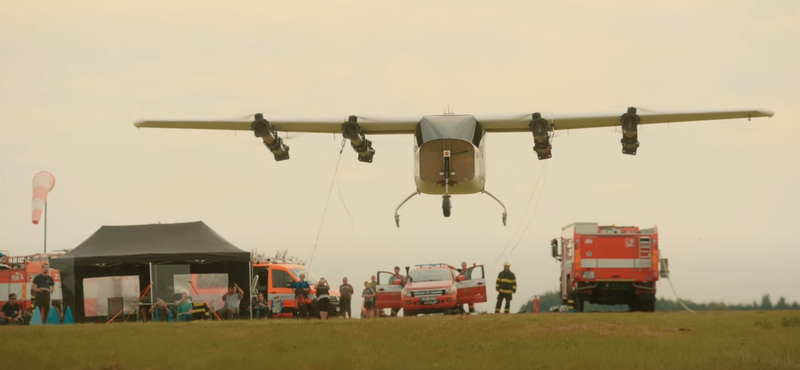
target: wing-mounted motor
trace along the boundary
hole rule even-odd
[[[553,127],[546,119],[542,118],[540,113],[537,112],[532,114],[532,120],[529,124],[529,129],[532,133],[534,138],[534,150],[537,154],[539,160],[548,159],[552,157],[551,149],[552,150],[551,140],[552,138]]]
[[[274,155],[276,161],[281,161],[289,159],[289,147],[283,143],[282,139],[278,136],[277,132],[263,116],[263,114],[259,113],[255,115],[255,119],[251,125],[251,129],[254,133],[255,136],[261,138],[264,144]]]
[[[630,155],[635,155],[639,146],[638,137],[638,126],[641,122],[640,118],[637,114],[635,107],[629,107],[626,113],[619,117],[622,128],[622,133],[623,133],[621,141],[622,147],[622,153]]]
[[[350,140],[352,148],[358,153],[358,160],[362,162],[372,163],[375,151],[372,147],[371,141],[365,138],[365,136],[362,132],[361,127],[357,122],[357,116],[352,115],[348,117],[348,121],[344,122],[341,126],[343,137]]]

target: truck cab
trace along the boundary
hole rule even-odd
[[[392,272],[378,271],[378,277],[376,306],[379,310],[389,308],[394,309],[403,308],[403,316],[414,316],[420,314],[441,313],[448,314],[457,312],[459,305],[487,302],[486,285],[483,265],[477,265],[460,272],[456,269],[446,264],[438,264],[416,265],[415,269],[406,268],[408,274],[403,280]]]
[[[8,251],[0,250],[0,306],[5,304],[10,293],[16,294],[18,302],[24,312],[30,312],[32,309],[32,299],[34,295],[32,291],[33,283],[33,279],[42,272],[42,265],[49,262],[49,258],[62,255],[64,253],[42,253],[25,256],[10,256]],[[51,307],[55,307],[61,316],[62,286],[60,272],[52,267],[50,269],[50,275],[55,282],[54,291],[51,297]]]
[[[644,229],[634,226],[599,225],[595,223],[582,222],[568,225],[562,228],[562,236],[551,241],[552,256],[561,263],[560,288],[562,303],[573,307],[579,312],[583,312],[585,303],[612,305],[625,304],[633,311],[653,312],[655,305],[656,282],[659,278],[659,258],[658,231],[657,227]]]
[[[295,309],[295,298],[293,286],[299,279],[300,274],[305,274],[310,287],[308,298],[312,299],[313,315],[318,316],[315,285],[320,281],[316,276],[308,272],[305,266],[286,263],[276,263],[269,261],[258,261],[253,263],[253,276],[257,293],[263,293],[273,311],[273,317],[286,318],[294,317]],[[331,288],[329,292],[330,300],[329,318],[340,314],[339,304],[340,300],[339,291]],[[281,302],[282,307],[278,307],[280,312],[275,312],[277,302]]]

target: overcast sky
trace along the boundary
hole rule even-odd
[[[269,117],[345,117],[349,114],[385,117],[443,113],[448,104],[455,113],[512,114],[540,111],[545,114],[622,113],[628,105],[663,111],[766,108],[776,112],[772,118],[684,123],[641,127],[637,156],[621,155],[620,134],[614,128],[563,131],[555,139],[552,160],[537,161],[531,134],[490,134],[487,139],[487,189],[508,205],[509,226],[501,225],[501,208],[485,195],[454,196],[452,218],[442,218],[439,196],[420,196],[404,205],[400,229],[394,226],[393,209],[414,190],[412,136],[370,137],[376,152],[373,164],[361,163],[347,145],[311,269],[335,283],[345,276],[359,283],[380,269],[434,262],[486,264],[492,282],[505,260],[510,261],[519,281],[514,310],[530,296],[558,288],[559,268],[549,254],[549,243],[568,223],[580,221],[659,227],[662,256],[669,258],[674,287],[683,298],[699,301],[753,302],[764,293],[800,301],[800,241],[800,124],[800,4],[796,1],[535,1],[272,2],[152,1],[3,1],[0,12],[0,248],[16,255],[42,251],[43,226],[31,224],[31,178],[44,169],[54,174],[57,183],[49,198],[48,250],[73,248],[103,225],[203,221],[240,248],[270,253],[283,248],[310,260],[341,143],[341,136],[308,134],[289,139],[291,159],[279,163],[251,132],[220,132],[134,128],[139,119],[234,119],[261,111]],[[480,310],[492,310],[496,294],[492,291]],[[664,280],[657,295],[675,298]],[[531,191],[547,162],[547,169],[530,203]]]

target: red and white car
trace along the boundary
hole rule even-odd
[[[377,296],[376,305],[378,309],[392,309],[403,308],[403,316],[414,316],[418,314],[439,313],[454,313],[458,312],[459,305],[487,302],[486,282],[483,265],[472,266],[461,272],[446,264],[428,264],[426,265],[416,265],[414,269],[408,270],[408,277],[401,279],[392,272],[381,271],[377,272]]]

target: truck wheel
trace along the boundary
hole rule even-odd
[[[646,312],[655,312],[655,299],[654,295],[639,295],[634,301],[635,306],[637,311]]]

